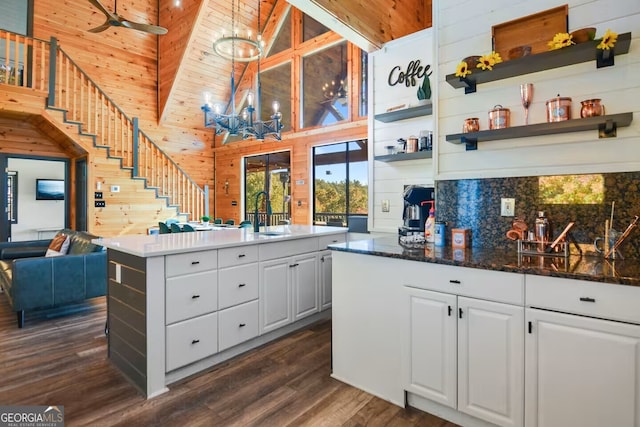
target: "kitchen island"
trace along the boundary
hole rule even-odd
[[[564,257],[520,256],[515,252],[479,248],[455,249],[430,245],[400,245],[397,235],[331,245],[333,252],[333,377],[401,406],[410,405],[464,426],[611,425],[640,426],[640,310],[640,266],[637,260],[606,261],[599,257],[575,256]]]
[[[331,253],[326,246],[346,241],[347,228],[294,225],[263,227],[256,233],[251,229],[223,229],[200,232],[106,238],[94,240],[108,250],[108,349],[111,361],[148,399],[167,391],[167,385],[319,320],[330,317],[331,297]]]

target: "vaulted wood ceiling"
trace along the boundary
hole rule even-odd
[[[226,29],[230,28],[232,8],[230,0],[183,0],[180,7],[175,7],[175,0],[159,0],[159,25],[169,28],[169,33],[159,37],[159,91],[158,98],[159,120],[162,124],[193,128],[204,128],[203,117],[199,107],[204,103],[203,92],[210,92],[214,101],[227,102],[230,98],[231,61],[222,58],[213,53],[212,42]],[[363,0],[353,1],[323,0],[237,0],[236,5],[236,20],[238,27],[256,29],[258,21],[258,2],[260,2],[260,20],[264,38],[268,46],[277,32],[282,19],[293,4],[315,19],[365,50],[372,51],[389,41],[431,26],[431,0]],[[240,79],[245,68],[245,63],[236,63],[236,84],[240,86],[238,93],[247,87],[249,79]],[[250,67],[248,75],[255,70]],[[236,98],[236,105],[242,101]]]

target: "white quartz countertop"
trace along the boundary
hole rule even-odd
[[[346,233],[349,229],[341,227],[298,225],[283,225],[279,226],[261,227],[259,233],[254,233],[253,228],[215,228],[205,231],[150,235],[126,235],[115,237],[94,239],[92,242],[117,251],[141,257],[150,257],[204,250],[255,244],[259,244],[318,236]]]

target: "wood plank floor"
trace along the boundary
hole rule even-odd
[[[110,364],[106,356],[107,345],[103,330],[106,313],[105,298],[97,298],[75,313],[58,316],[53,313],[27,316],[25,327],[18,330],[14,313],[10,309],[5,295],[0,294],[0,405],[64,405],[66,426],[354,426],[392,426],[455,427],[455,425],[415,409],[404,409],[330,378],[330,321],[324,321],[224,363],[204,373],[173,384],[169,392],[150,400],[145,400]]]

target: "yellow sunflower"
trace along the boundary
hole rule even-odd
[[[458,64],[456,71],[455,76],[464,78],[465,77],[470,74],[471,74],[471,70],[469,70],[468,65],[467,63],[463,61]]]
[[[614,32],[613,32],[609,29],[608,28],[605,34],[602,38],[600,43],[597,45],[597,49],[608,50],[614,47],[617,40],[618,34]]]
[[[503,62],[503,61],[499,53],[494,51],[490,54],[490,55],[496,65],[497,64]]]
[[[478,61],[477,68],[481,68],[483,70],[492,70],[494,65],[496,64],[495,58],[490,54],[490,55],[482,55]]]
[[[558,49],[569,46],[575,44],[572,39],[571,35],[567,33],[557,33],[551,41],[547,43],[550,50]]]

